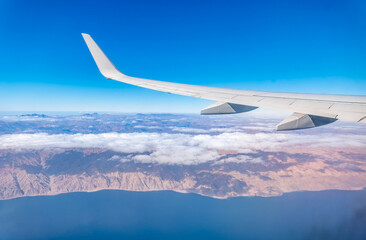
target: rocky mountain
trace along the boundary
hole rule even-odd
[[[270,196],[279,195],[285,192],[308,190],[343,189],[361,189],[366,187],[366,164],[361,165],[357,168],[350,168],[346,166],[357,161],[358,155],[343,152],[344,156],[338,156],[338,162],[333,161],[334,156],[306,153],[287,153],[283,152],[269,153],[260,153],[267,163],[231,163],[217,164],[207,163],[195,165],[167,165],[147,163],[139,163],[131,161],[124,162],[126,155],[108,150],[98,149],[68,149],[53,151],[34,151],[21,152],[5,150],[0,153],[1,160],[0,177],[0,199],[6,199],[23,196],[50,195],[69,192],[90,191],[95,191],[103,189],[116,189],[138,191],[172,190],[179,192],[192,192],[212,197],[223,198],[234,196]],[[361,151],[360,156],[366,153]]]

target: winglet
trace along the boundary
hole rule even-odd
[[[124,76],[114,65],[104,53],[91,37],[89,34],[82,33],[82,35],[94,59],[102,75],[109,79],[114,79],[120,77],[121,75]]]

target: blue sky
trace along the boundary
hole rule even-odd
[[[312,0],[292,1],[195,1],[191,0],[179,1],[64,1],[29,1],[1,0],[0,5],[0,65],[0,111],[106,111],[129,112],[196,112],[212,102],[204,100],[168,94],[140,88],[105,79],[98,71],[81,37],[81,32],[89,33],[123,73],[133,76],[168,81],[211,86],[272,91],[320,93],[366,95],[366,3],[362,1],[318,1]]]

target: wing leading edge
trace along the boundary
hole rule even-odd
[[[217,103],[202,110],[200,114],[226,114],[246,112],[254,109],[258,107],[263,107],[293,112],[293,114],[280,123],[277,127],[277,130],[289,130],[316,127],[333,122],[338,119],[340,120],[366,123],[366,96],[335,95],[319,94],[307,94],[253,91],[222,88],[201,86],[145,79],[132,77],[122,74],[114,65],[89,35],[83,33],[82,35],[102,75],[106,78],[141,87],[165,92],[194,97],[217,101]]]

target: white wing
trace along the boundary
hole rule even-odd
[[[151,80],[127,76],[121,73],[113,64],[95,42],[88,34],[82,34],[85,41],[100,71],[106,78],[115,80],[129,84],[160,91],[188,96],[212,100],[218,102],[202,110],[200,114],[222,114],[239,113],[249,111],[259,107],[269,108],[293,112],[293,114],[280,123],[277,127],[277,130],[289,130],[307,128],[319,126],[333,122],[338,119],[341,120],[366,123],[366,96],[333,95],[319,94],[302,94],[241,90],[201,86]]]

